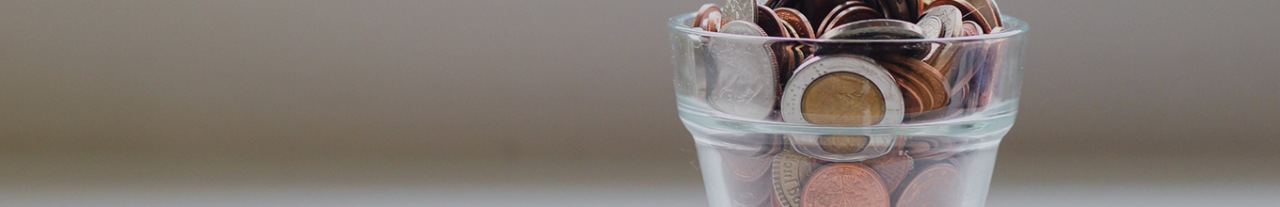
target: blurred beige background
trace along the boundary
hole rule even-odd
[[[0,204],[7,206],[440,206],[444,205],[477,206],[705,206],[692,140],[676,117],[666,19],[708,2],[688,0],[630,1],[342,1],[322,0],[300,1],[30,1],[0,0],[0,193]],[[1125,206],[1159,204],[1169,206],[1272,204],[1280,188],[1280,110],[1278,42],[1273,36],[1280,33],[1280,1],[1102,1],[999,0],[1002,11],[1031,23],[1020,119],[1001,147],[988,206]]]

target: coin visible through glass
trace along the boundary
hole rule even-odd
[[[963,178],[955,167],[950,164],[944,163],[931,165],[922,170],[911,179],[897,196],[897,207],[956,207],[960,206],[960,189]]]
[[[859,164],[847,163],[835,163],[822,168],[815,172],[806,184],[802,193],[801,207],[889,207],[890,203],[889,195],[878,176],[870,169]]]
[[[710,44],[709,53],[717,69],[713,75],[708,74],[714,82],[708,83],[709,90],[708,101],[715,108],[728,114],[755,119],[761,119],[769,117],[772,113],[778,97],[778,84],[777,63],[773,52],[764,45],[754,42],[741,41],[732,39],[713,39]],[[720,32],[725,33],[753,36],[765,36],[763,29],[750,22],[742,21],[734,21],[720,27]]]
[[[904,148],[905,138],[898,138],[893,149],[888,154],[875,158],[863,161],[863,164],[873,169],[879,175],[886,185],[886,190],[891,191],[895,190],[904,179],[906,178],[913,168],[915,163],[911,157],[905,154]]]
[[[849,154],[858,153],[864,150],[864,149],[869,143],[871,137],[858,135],[824,135],[819,137],[818,143],[823,150],[830,153],[843,154]]]
[[[778,205],[782,207],[799,207],[801,203],[801,195],[803,184],[807,181],[811,174],[817,160],[788,149],[774,156],[772,166],[772,178],[774,195],[777,199]]]
[[[837,72],[825,75],[814,81],[806,90],[801,101],[801,110],[805,119],[810,123],[823,125],[844,126],[866,126],[878,124],[884,118],[885,110],[885,100],[878,87],[864,76],[846,72]]]

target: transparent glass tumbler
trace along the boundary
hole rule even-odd
[[[829,40],[750,36],[703,31],[691,26],[694,13],[672,17],[669,22],[673,50],[675,82],[679,115],[694,139],[711,207],[889,206],[900,207],[923,206],[984,206],[999,144],[1015,121],[1021,85],[1023,51],[1027,36],[1027,24],[1013,17],[1003,16],[1003,32],[968,37],[903,40]]]

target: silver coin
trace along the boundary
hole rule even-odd
[[[756,0],[728,0],[726,4],[722,8],[722,12],[725,18],[724,22],[741,21],[754,22],[757,3]]]
[[[925,19],[936,19],[939,32],[938,36],[931,37],[927,34],[925,38],[938,38],[957,37],[962,35],[963,16],[959,8],[951,5],[939,5],[941,6],[936,6],[926,11],[920,22],[921,24],[925,23]],[[923,28],[925,25],[919,25]]]
[[[727,114],[753,119],[765,119],[770,117],[777,102],[778,76],[776,59],[763,40],[755,40],[724,38],[715,38],[709,44],[709,54],[714,65],[710,71],[715,74],[707,74],[713,82],[708,83],[709,93],[707,94],[710,105]],[[720,32],[733,34],[753,36],[765,36],[764,30],[755,24],[745,21],[732,21],[722,26]]]
[[[944,34],[942,22],[941,20],[934,16],[925,16],[920,19],[917,24],[922,30],[923,35],[926,39],[930,39],[942,37]]]

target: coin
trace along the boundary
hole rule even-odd
[[[779,8],[774,10],[775,12],[781,20],[791,27],[795,29],[798,38],[816,38],[813,28],[804,14],[797,10],[789,8]]]
[[[732,21],[742,21],[753,22],[755,21],[756,7],[757,5],[755,0],[728,0],[726,4],[721,9],[725,16],[722,22],[726,24]]]
[[[936,0],[928,5],[931,8],[940,6],[945,5],[950,5],[956,7],[960,12],[962,19],[975,21],[985,32],[989,32],[992,27],[987,21],[989,20],[980,13],[976,7],[965,0]]]
[[[913,22],[916,21],[920,14],[919,13],[920,8],[924,4],[919,0],[880,0],[879,3],[881,9],[887,18],[895,19]]]
[[[773,10],[768,8],[764,6],[756,6],[756,11],[754,22],[763,29],[768,36],[781,37],[785,36],[786,30],[784,24]]]
[[[772,166],[772,177],[774,196],[777,198],[778,206],[785,207],[799,207],[801,203],[801,194],[805,181],[807,181],[812,172],[816,161],[811,158],[798,153],[792,150],[785,150],[774,156]]]
[[[794,8],[802,1],[800,0],[770,0],[764,5],[773,8],[784,8],[782,7],[790,8]]]
[[[824,167],[813,173],[810,179],[806,184],[802,192],[801,207],[888,207],[890,203],[889,196],[882,182],[875,172],[866,167],[859,164],[847,163],[836,163]]]
[[[919,92],[915,83],[911,83],[907,82],[904,78],[895,78],[895,80],[898,84],[899,89],[901,90],[904,97],[904,108],[907,113],[912,113],[920,111],[925,108],[924,104],[928,102],[928,101],[922,99],[928,95],[923,95]],[[886,67],[887,70],[894,71],[898,69],[889,69]],[[895,74],[895,76],[901,76],[896,74]],[[895,71],[890,73],[896,73]]]
[[[721,38],[712,40],[709,44],[709,56],[714,65],[710,75],[708,101],[713,107],[727,114],[754,119],[765,119],[772,115],[773,109],[777,102],[777,65],[774,54],[761,42],[737,39]],[[765,36],[764,30],[752,23],[743,21],[734,21],[720,27],[720,32],[734,34],[753,36]]]
[[[815,56],[802,65],[788,82],[783,94],[781,111],[784,121],[795,123],[804,123],[843,126],[862,126],[896,124],[900,122],[902,115],[902,96],[895,86],[892,76],[887,73],[872,60],[864,57],[852,55],[832,55],[821,57]]]
[[[924,39],[921,28],[913,23],[900,20],[886,19],[871,19],[845,24],[829,30],[821,35],[819,39]],[[820,55],[846,53],[865,55],[899,54],[914,57],[923,57],[930,51],[929,43],[921,42],[891,42],[861,43],[851,42],[849,43],[836,43],[820,45],[815,50],[814,55]]]
[[[730,201],[731,206],[738,207],[763,207],[769,205],[772,196],[771,179],[760,179],[758,180],[746,181],[726,180],[726,189],[731,202]]]
[[[715,14],[720,12],[719,6],[713,3],[708,3],[700,7],[694,18],[692,27],[702,27],[703,23],[714,10]]]
[[[923,34],[926,39],[938,38],[943,36],[943,30],[941,20],[936,17],[932,16],[926,16],[921,18],[916,24],[921,27]]]
[[[963,178],[955,167],[950,164],[941,163],[929,166],[915,175],[896,196],[896,207],[928,207],[951,206],[961,206],[960,188]]]
[[[858,21],[873,19],[884,18],[881,14],[874,9],[869,7],[859,5],[855,5],[847,8],[831,18],[828,22],[823,25],[822,31],[826,32],[830,29],[834,28],[838,26]]]
[[[723,17],[721,12],[712,10],[714,11],[709,12],[706,19],[705,18],[701,24],[702,28],[706,31],[714,32],[718,32],[722,26],[721,22]]]
[[[924,78],[922,83],[926,86],[931,93],[933,101],[930,108],[924,110],[930,110],[942,107],[949,103],[949,98],[947,94],[950,90],[943,77],[938,70],[920,60],[896,55],[889,55],[884,58],[890,62],[900,64],[914,73],[919,75]]]
[[[825,75],[813,81],[804,93],[801,102],[801,110],[806,121],[814,124],[848,126],[865,126],[878,124],[885,117],[885,99],[876,85],[865,77],[854,73],[840,72]]]
[[[977,23],[973,21],[964,21],[962,27],[961,37],[962,36],[972,36],[981,35],[983,34]]]
[[[781,116],[784,122],[811,124],[825,123],[840,126],[877,125],[893,125],[901,123],[903,115],[903,97],[897,87],[894,78],[872,60],[862,56],[843,54],[821,56],[814,56],[805,61],[787,83],[783,95],[781,107]],[[893,138],[882,135],[869,136],[869,140],[863,149],[855,153],[831,153],[820,144],[821,135],[799,134],[788,135],[796,152],[819,159],[837,162],[856,162],[885,154],[893,144]],[[808,95],[809,88],[819,79],[835,74],[821,84],[839,85],[841,87],[823,89]],[[811,107],[812,115],[802,107],[804,101],[833,101],[835,105],[823,106],[819,104]],[[878,91],[882,98],[882,102],[867,101],[868,94]],[[873,103],[839,103],[841,99],[852,101],[862,100]],[[870,109],[877,109],[882,104],[884,108],[883,112],[877,111],[873,113]],[[838,108],[839,104],[858,108]],[[817,94],[829,94],[827,98]]]
[[[722,160],[722,166],[738,179],[749,181],[757,180],[769,171],[772,160],[767,156],[755,156],[755,152],[751,152],[728,149],[721,149],[720,152]]]
[[[896,189],[899,185],[906,177],[914,167],[914,161],[910,156],[906,155],[902,144],[897,144],[888,154],[875,158],[863,161],[863,164],[873,169],[880,177],[885,184],[886,190],[891,192]],[[905,143],[905,138],[898,138],[897,143]]]
[[[924,19],[928,18],[936,21],[938,32],[937,36],[931,36],[926,35],[926,38],[938,38],[955,37],[960,36],[961,32],[960,28],[963,23],[963,17],[959,9],[952,5],[941,5],[932,7],[925,11],[920,23],[924,23]],[[921,25],[922,29],[925,25]]]
[[[851,154],[861,152],[869,143],[871,137],[859,135],[824,135],[819,137],[818,142],[819,146],[826,152],[840,154]]]
[[[904,100],[920,100],[918,108],[907,108],[912,110],[906,110],[905,113],[913,114],[928,110],[932,107],[935,102],[932,88],[927,86],[926,79],[922,74],[917,73],[912,69],[910,69],[901,64],[892,62],[881,62],[881,66],[894,75],[895,79],[902,80],[901,87],[912,91],[912,93],[904,93],[904,96],[908,95],[912,95],[917,97],[904,97]]]
[[[824,22],[825,19],[830,17],[829,13],[835,12],[835,8],[850,2],[846,0],[803,0],[797,5],[796,9],[802,12],[807,17],[811,27],[816,29],[821,27],[820,23]],[[820,32],[814,34],[820,36]]]
[[[915,136],[907,139],[904,147],[906,154],[917,160],[932,161],[936,161],[945,159],[957,153],[955,147],[957,145],[956,140],[943,137]]]
[[[977,12],[981,13],[982,15],[989,24],[991,28],[1002,27],[1002,20],[999,9],[994,0],[961,0],[966,1],[975,7]]]

